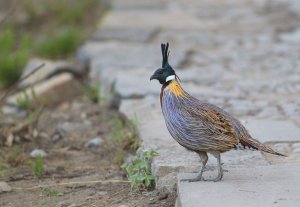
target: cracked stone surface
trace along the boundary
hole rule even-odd
[[[287,164],[282,165],[262,166],[254,166],[251,168],[241,168],[231,169],[222,182],[196,182],[194,183],[180,182],[180,179],[187,178],[191,178],[195,176],[194,174],[179,174],[178,179],[179,184],[178,187],[178,206],[181,207],[186,206],[190,207],[207,206],[223,206],[227,207],[236,206],[253,206],[254,202],[256,207],[275,206],[297,206],[300,201],[299,195],[300,191],[298,187],[300,183],[299,175],[300,169],[297,165]]]
[[[283,0],[251,0],[247,1],[229,0],[173,0],[146,1],[130,0],[113,0],[112,9],[103,20],[94,36],[84,44],[80,51],[91,59],[91,76],[95,80],[100,81],[104,86],[116,81],[116,88],[123,99],[120,110],[130,118],[136,118],[141,139],[141,150],[154,149],[161,154],[152,161],[152,171],[156,179],[156,188],[166,188],[171,191],[175,189],[177,184],[179,206],[196,206],[203,201],[211,204],[228,203],[249,206],[255,200],[262,201],[261,206],[279,205],[284,206],[299,206],[299,192],[291,185],[299,180],[294,174],[300,170],[300,96],[300,19],[300,2],[296,0],[287,1]],[[223,108],[241,120],[253,136],[277,150],[288,155],[288,159],[250,151],[234,151],[225,153],[222,157],[225,168],[230,171],[224,175],[224,182],[216,183],[178,183],[176,177],[178,172],[192,173],[198,171],[200,164],[197,155],[182,148],[170,136],[165,126],[160,107],[159,99],[160,85],[156,82],[150,82],[149,78],[153,71],[161,66],[160,42],[170,42],[170,62],[177,72],[186,91],[198,98],[206,100]],[[208,165],[213,168],[216,161],[212,158]],[[272,194],[277,185],[285,186]],[[290,191],[288,195],[286,193],[280,194],[284,189]],[[255,194],[251,191],[256,185]],[[212,194],[208,192],[221,192]]]

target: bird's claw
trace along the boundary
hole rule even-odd
[[[201,176],[196,176],[198,177],[187,179],[181,179],[180,182],[191,182],[204,181],[205,179]]]
[[[212,171],[216,170],[215,169],[215,167],[211,166],[205,166],[203,172]]]
[[[204,170],[202,171],[205,172],[210,171],[214,171],[216,168],[212,166],[205,166]],[[224,169],[223,168],[223,172],[230,172],[228,170]]]
[[[218,176],[218,177],[211,179],[203,179],[203,181],[210,182],[217,182],[221,180],[223,178],[221,177]]]
[[[199,177],[188,179],[181,179],[180,182],[196,182],[201,181],[212,182],[216,182],[221,180],[223,176],[217,176],[216,178],[208,179],[202,178],[204,177]]]

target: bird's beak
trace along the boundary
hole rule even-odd
[[[159,77],[155,74],[154,74],[150,77],[150,81],[154,79],[157,79]]]
[[[160,80],[162,75],[163,70],[162,72],[163,69],[157,69],[150,78],[150,81],[154,79]]]

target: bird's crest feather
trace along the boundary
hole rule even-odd
[[[162,63],[162,68],[166,69],[169,68],[173,69],[170,65],[168,61],[168,59],[170,52],[168,49],[169,49],[169,43],[167,42],[166,44],[162,43],[161,45],[162,57],[163,58]],[[176,79],[179,81],[181,81],[179,77],[178,78],[177,74],[175,74]]]
[[[169,44],[170,43],[164,44],[162,42],[161,46],[162,56],[163,57],[162,64],[162,68],[166,68],[166,67],[170,66],[168,62],[169,50],[168,52]]]

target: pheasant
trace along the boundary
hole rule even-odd
[[[180,80],[174,70],[170,65],[168,61],[169,53],[168,48],[170,44],[161,44],[162,58],[162,68],[157,69],[150,78],[150,80],[157,79],[161,85],[160,102],[167,129],[173,138],[182,146],[191,151],[195,152],[199,155],[202,162],[202,165],[199,172],[195,178],[191,179],[185,179],[182,181],[188,181],[192,182],[197,181],[220,181],[223,177],[223,170],[221,162],[221,153],[234,149],[247,149],[257,150],[281,156],[286,156],[275,151],[252,137],[241,123],[241,122],[222,109],[212,104],[195,98],[185,91],[180,84]],[[212,154],[217,160],[218,176],[212,179],[207,179],[203,178],[203,174],[208,158],[207,153]]]

